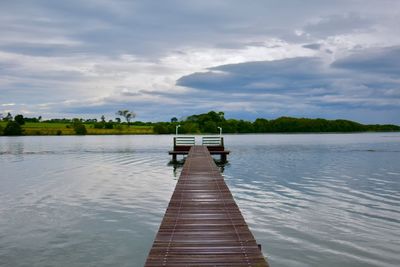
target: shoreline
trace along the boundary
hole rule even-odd
[[[400,131],[358,131],[354,132],[278,132],[256,133],[223,133],[222,136],[229,135],[237,136],[254,135],[309,135],[316,134],[320,135],[339,134],[366,134],[371,133],[369,134],[386,133],[400,133]],[[10,135],[0,135],[0,137],[15,137],[36,136],[126,136],[130,135],[135,136],[176,136],[176,134],[170,134],[148,133],[88,133],[84,135],[76,134],[34,134]],[[193,133],[191,134],[177,134],[180,136],[203,136],[208,135],[213,136],[217,136],[220,134],[210,133]]]

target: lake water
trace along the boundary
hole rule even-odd
[[[20,267],[25,266],[51,267],[104,266],[143,266],[181,170],[168,164],[170,157],[167,153],[172,143],[172,136],[55,136],[51,137],[0,137],[0,266]],[[225,144],[232,152],[223,174],[244,216],[271,266],[400,266],[400,133],[365,134],[225,135]]]

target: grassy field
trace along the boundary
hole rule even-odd
[[[38,123],[28,122],[22,126],[24,136],[25,135],[76,135],[71,125],[66,123],[50,123],[42,122]],[[149,126],[136,126],[118,125],[113,129],[95,129],[93,124],[85,123],[85,127],[86,127],[88,135],[118,135],[141,134],[153,134],[153,127]],[[7,123],[5,122],[0,122],[0,126],[4,129]]]

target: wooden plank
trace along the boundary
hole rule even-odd
[[[190,150],[179,179],[147,259],[145,266],[149,267],[168,266],[269,266],[259,248],[218,168],[214,162],[206,146],[193,146]]]

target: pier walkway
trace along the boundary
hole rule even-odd
[[[190,150],[179,179],[146,262],[146,267],[170,266],[268,266],[233,197],[212,157],[206,146],[192,146]]]

